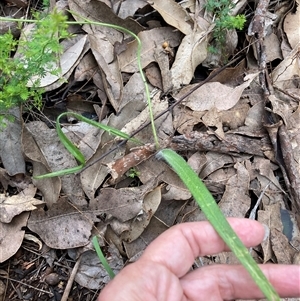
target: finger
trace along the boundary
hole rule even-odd
[[[181,277],[186,274],[192,265],[195,258],[199,256],[215,254],[229,249],[210,224],[209,222],[194,222],[192,223],[185,223],[174,226],[165,232],[152,242],[147,248],[141,258],[159,263],[165,266],[173,272],[176,276]],[[246,247],[258,245],[263,239],[265,234],[265,228],[259,222],[247,219],[231,218],[228,220],[231,225]]]
[[[264,297],[260,290],[251,278],[247,271],[242,266],[234,265],[213,265],[200,268],[184,276],[180,280],[184,293],[188,300],[199,300],[199,296],[201,296],[201,300],[223,300],[246,299],[258,299]],[[281,297],[300,297],[300,265],[276,265],[268,264],[266,265],[260,265],[260,267],[266,276],[273,285],[276,290]],[[214,292],[214,296],[212,296],[212,292]]]

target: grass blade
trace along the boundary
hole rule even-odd
[[[93,244],[100,261],[105,269],[109,275],[112,280],[115,276],[115,274],[109,265],[99,245],[98,240],[96,236],[94,236],[92,240],[92,242]]]
[[[158,152],[157,157],[158,159],[162,158],[172,167],[187,187],[191,193],[205,215],[216,231],[236,256],[249,273],[255,282],[269,301],[280,301],[278,294],[262,272],[257,264],[229,224],[209,191],[197,175],[181,156],[172,150],[168,149],[165,149]]]

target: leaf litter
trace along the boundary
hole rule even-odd
[[[38,264],[47,265],[52,273],[40,275],[40,279],[58,278],[51,285],[36,279],[28,282],[39,286],[44,291],[40,300],[50,300],[53,288],[61,297],[70,274],[69,267],[56,268],[54,262],[73,260],[73,271],[76,275],[72,294],[78,301],[82,289],[93,298],[108,281],[108,276],[91,247],[91,237],[96,234],[112,268],[117,272],[127,263],[137,259],[149,243],[161,233],[176,223],[204,220],[203,215],[178,177],[169,167],[154,157],[155,149],[150,127],[144,129],[135,136],[146,145],[137,147],[131,141],[111,152],[120,142],[110,134],[71,119],[63,119],[63,130],[85,155],[88,167],[78,174],[40,180],[27,177],[76,166],[77,162],[63,147],[53,127],[55,118],[63,111],[76,112],[131,134],[149,119],[144,88],[137,67],[136,42],[128,35],[109,28],[84,25],[71,44],[66,44],[65,51],[61,57],[62,75],[57,79],[50,74],[43,77],[41,85],[46,89],[44,117],[33,114],[25,119],[22,128],[19,110],[12,114],[18,117],[1,132],[0,149],[1,161],[0,184],[0,222],[1,232],[0,255],[1,269],[8,272],[9,261],[18,261],[23,271],[29,268],[25,260],[28,241],[23,238],[30,234],[38,239],[29,247],[44,258],[32,267],[39,271]],[[69,7],[75,19],[79,20],[78,15],[91,19],[126,27],[138,35],[142,42],[141,61],[151,90],[155,117],[174,102],[183,99],[174,109],[156,120],[160,143],[181,153],[203,180],[214,196],[225,216],[247,217],[252,216],[270,227],[270,238],[253,250],[252,254],[259,263],[299,263],[300,241],[300,172],[299,163],[300,145],[299,126],[300,122],[299,93],[299,7],[292,8],[289,1],[281,1],[279,5],[270,4],[267,16],[258,15],[243,1],[238,1],[235,13],[251,12],[254,16],[248,28],[237,34],[234,30],[227,38],[228,53],[234,54],[239,61],[223,69],[216,69],[223,65],[219,55],[208,52],[214,26],[212,15],[205,12],[204,1],[147,1],[137,0],[111,1],[89,1],[71,0],[57,2],[60,7]],[[201,258],[203,264],[224,263],[235,263],[235,258],[226,252],[214,257]],[[210,74],[215,74],[214,78],[193,91],[195,86]],[[23,280],[13,272],[5,277]],[[265,18],[265,27],[258,26],[260,18]],[[15,293],[12,286],[8,283],[11,296]],[[0,290],[0,300],[7,300]],[[263,37],[260,41],[254,40],[255,36]],[[241,47],[247,43],[248,51]]]

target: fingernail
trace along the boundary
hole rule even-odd
[[[264,241],[266,241],[268,238],[270,233],[270,229],[269,228],[266,224],[261,224],[264,226],[265,230],[265,234],[263,240]]]

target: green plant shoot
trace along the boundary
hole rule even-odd
[[[113,135],[125,139],[127,139],[138,144],[142,143],[138,139],[132,138],[127,134],[114,128],[95,121],[87,118],[79,114],[74,113],[70,112],[64,112],[57,117],[56,124],[56,130],[59,138],[65,147],[74,157],[78,161],[79,165],[74,167],[37,176],[34,176],[35,179],[41,179],[59,176],[62,176],[75,173],[79,171],[84,167],[86,163],[84,156],[80,150],[73,144],[63,132],[60,123],[60,119],[65,116],[72,116],[79,120],[104,130]]]
[[[197,175],[181,156],[172,150],[168,149],[165,149],[158,152],[157,157],[159,159],[164,159],[174,170],[189,190],[203,212],[216,231],[240,261],[269,301],[280,301],[280,298],[273,287],[262,272],[257,264],[230,225],[219,208],[214,199],[209,191]]]
[[[71,37],[67,30],[66,17],[56,11],[54,11],[46,16],[35,13],[35,28],[29,33],[23,34],[19,41],[15,40],[10,32],[0,36],[0,72],[1,76],[0,81],[0,115],[3,115],[8,110],[13,107],[28,101],[29,98],[33,99],[34,105],[40,107],[43,90],[39,88],[40,80],[47,72],[58,74],[59,70],[53,63],[59,58],[56,56],[62,52],[62,48],[60,44],[60,39]],[[11,57],[12,52],[17,50],[18,55]],[[1,21],[9,20],[5,18],[0,18]],[[19,20],[24,22],[27,20]]]
[[[109,265],[102,251],[98,242],[98,240],[96,236],[94,236],[92,240],[92,242],[94,246],[96,252],[100,261],[110,277],[110,279],[113,279],[115,276],[115,274]]]

